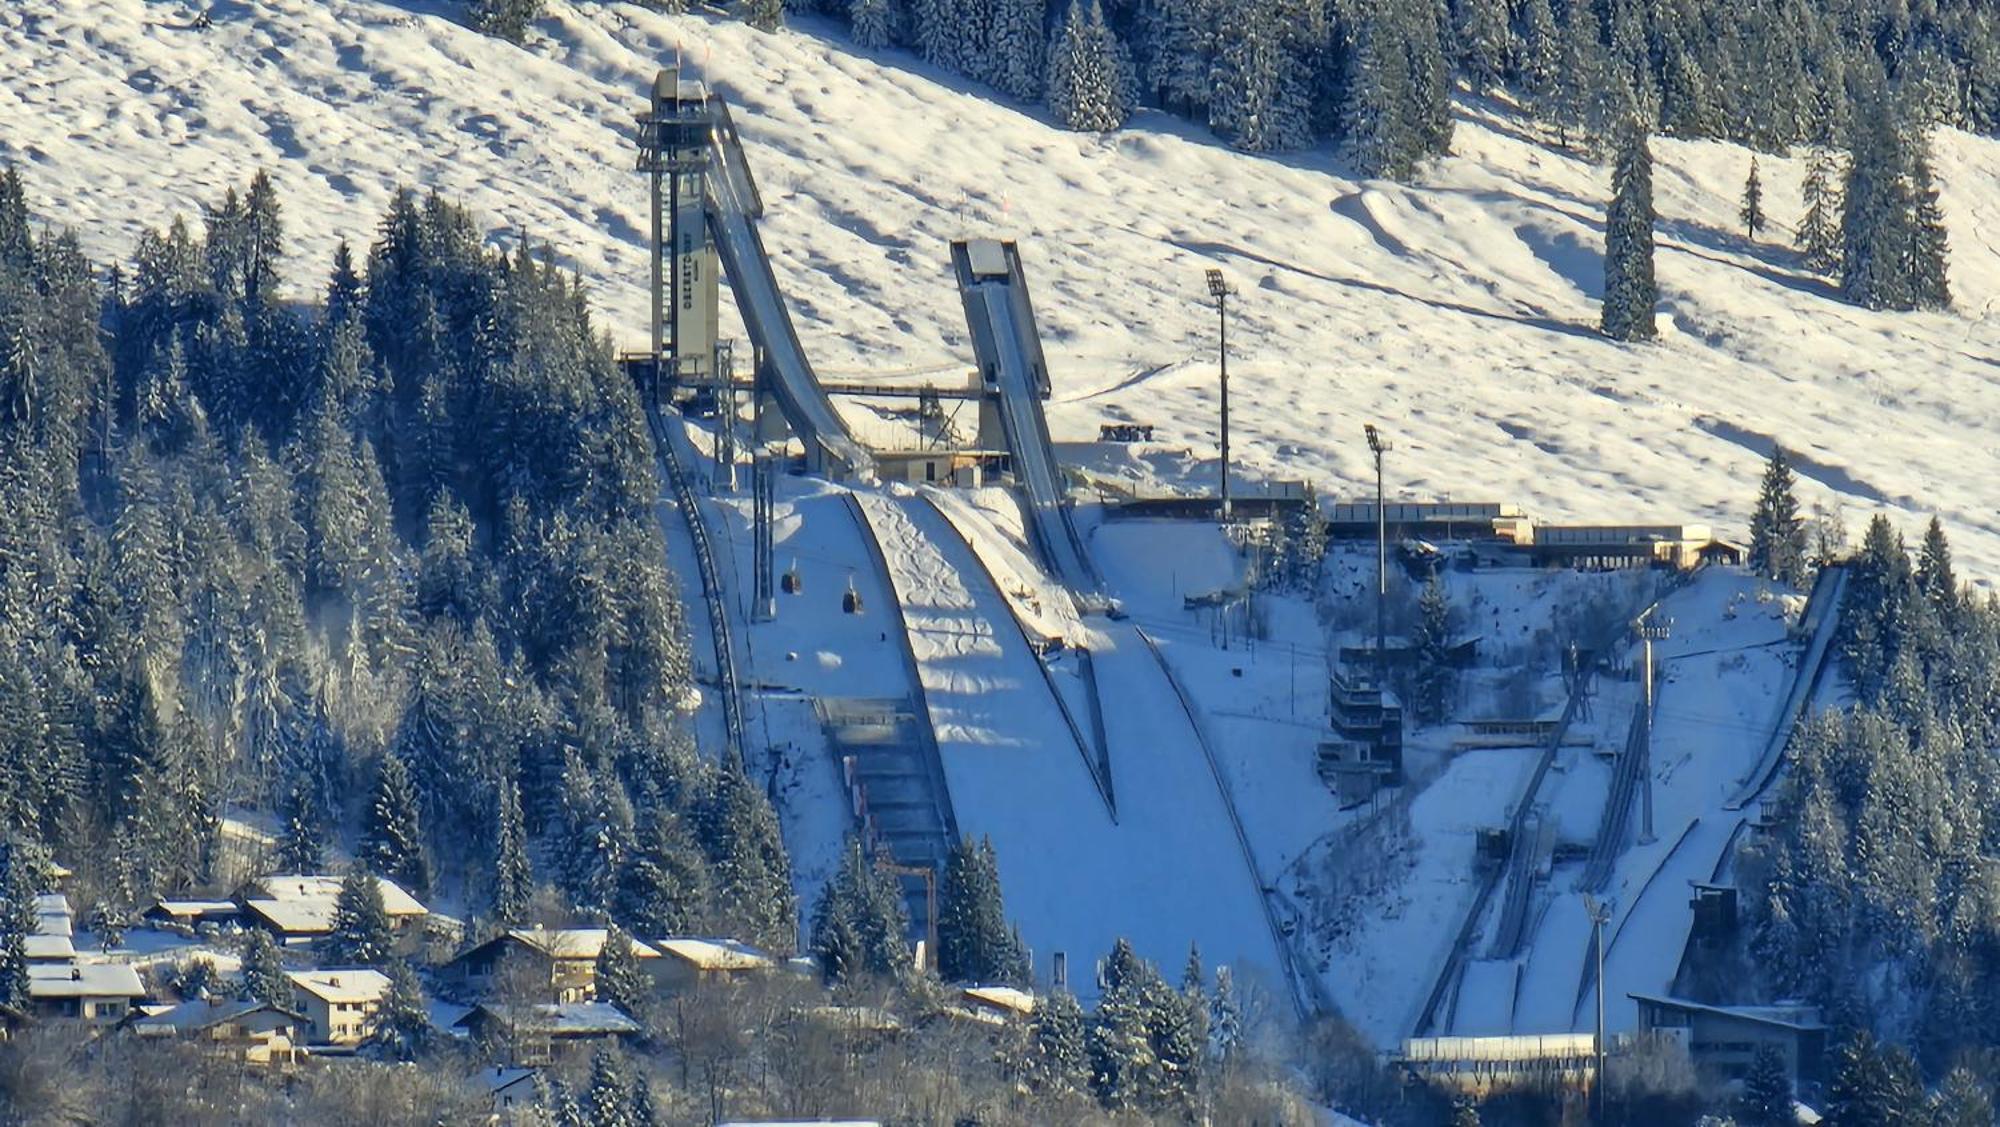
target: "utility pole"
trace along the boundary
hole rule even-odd
[[[1364,424],[1364,430],[1368,445],[1374,460],[1376,481],[1377,545],[1377,583],[1375,668],[1377,689],[1385,689],[1387,684],[1386,671],[1386,513],[1384,496],[1383,455],[1394,446],[1384,440],[1373,424]]]
[[[1655,697],[1653,642],[1669,638],[1672,625],[1672,619],[1649,623],[1648,619],[1659,606],[1656,602],[1634,619],[1634,630],[1644,645],[1641,761],[1638,767],[1642,789],[1642,827],[1639,842],[1647,845],[1655,841],[1653,808],[1653,785],[1651,767],[1651,750],[1653,739],[1653,717]]]
[[[1603,928],[1610,918],[1610,909],[1586,893],[1582,896],[1593,927],[1595,959],[1596,1008],[1594,1041],[1595,1073],[1592,1085],[1592,1095],[1596,1110],[1593,1121],[1601,1125],[1604,1121],[1604,1091],[1606,1078],[1605,995]]]
[[[1220,413],[1220,501],[1221,519],[1226,525],[1232,518],[1230,487],[1229,418],[1229,399],[1227,365],[1226,314],[1226,299],[1235,292],[1227,283],[1219,269],[1208,269],[1206,275],[1208,292],[1215,298],[1218,312],[1219,335]]]

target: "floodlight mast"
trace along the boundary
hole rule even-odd
[[[1220,399],[1220,508],[1222,521],[1227,524],[1233,517],[1230,491],[1229,416],[1229,397],[1227,363],[1226,310],[1228,297],[1237,292],[1227,283],[1220,269],[1208,269],[1205,274],[1208,293],[1215,299],[1218,313],[1218,323]]]

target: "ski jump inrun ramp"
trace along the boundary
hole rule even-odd
[[[1052,575],[1080,599],[1101,591],[1101,581],[1074,526],[1061,470],[1053,449],[1042,405],[1050,390],[1049,376],[1016,244],[982,239],[953,242],[952,258],[981,376],[987,391],[995,395],[1016,478],[1026,498],[1031,537]]]
[[[755,221],[763,214],[763,206],[726,102],[718,95],[711,95],[713,162],[707,184],[705,204],[709,226],[748,333],[766,358],[779,408],[805,447],[808,469],[832,477],[872,478],[874,461],[866,449],[856,440],[819,382],[797,336]]]

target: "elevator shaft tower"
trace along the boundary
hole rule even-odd
[[[721,376],[716,361],[719,265],[706,218],[705,201],[712,149],[713,114],[705,87],[698,81],[681,79],[678,65],[660,69],[653,85],[649,109],[638,117],[638,169],[649,174],[650,197],[651,349],[663,384],[712,382]]]

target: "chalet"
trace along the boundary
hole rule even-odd
[[[300,944],[323,938],[332,932],[342,878],[334,875],[294,875],[267,876],[251,883],[238,897],[245,919],[272,932],[281,944]],[[376,877],[392,927],[401,935],[416,932],[428,912],[424,905],[391,880]]]
[[[220,927],[239,926],[243,920],[243,908],[233,900],[173,900],[160,898],[141,915],[144,921],[155,926],[191,933],[204,925]]]
[[[471,1076],[469,1083],[487,1092],[491,1102],[493,1115],[501,1123],[512,1122],[540,1102],[539,1070],[533,1068],[496,1066]]]
[[[131,1028],[140,1038],[181,1039],[194,1042],[252,1064],[290,1064],[296,1061],[301,1028],[307,1020],[300,1014],[255,1000],[210,997],[190,1000],[131,1020]]]
[[[134,1005],[148,993],[134,968],[125,964],[92,963],[88,964],[31,964],[29,968],[29,1004],[34,1016],[50,1019],[79,1021],[101,1026],[113,1025],[124,1019]]]
[[[555,1003],[585,1002],[596,999],[596,965],[609,935],[608,929],[551,929],[539,928],[512,928],[459,954],[442,969],[444,981],[464,998],[487,996],[511,981]],[[662,954],[652,946],[632,938],[631,951],[643,964],[660,959]]]
[[[388,994],[390,984],[387,976],[376,970],[343,968],[311,971],[286,972],[293,994],[293,1009],[304,1018],[302,1031],[312,1044],[351,1045],[359,1044],[372,1034],[377,1016]]]
[[[1796,1004],[1723,1006],[1700,1003],[1691,1000],[1634,993],[1629,995],[1638,1005],[1638,1031],[1666,1036],[1682,1044],[1698,1070],[1727,1081],[1746,1077],[1757,1050],[1772,1045],[1783,1054],[1796,1091],[1821,1082],[1828,1032],[1815,1006]]]
[[[640,1035],[640,1025],[612,1004],[595,1002],[518,1005],[489,1002],[480,1004],[455,1023],[483,1043],[507,1046],[517,1061],[546,1061],[607,1041],[617,1041]]]
[[[690,937],[659,939],[654,944],[664,958],[654,974],[665,990],[679,992],[714,983],[740,980],[769,972],[778,966],[779,959],[757,948],[734,940]]]

